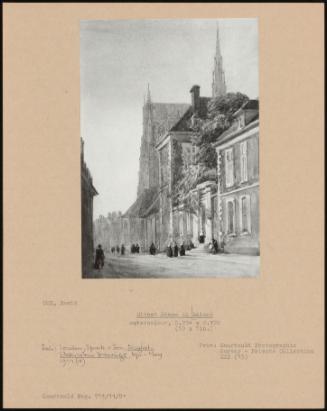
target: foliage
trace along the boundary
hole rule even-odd
[[[199,173],[197,180],[197,184],[201,184],[202,182],[209,181],[217,181],[216,167],[214,168],[209,169],[204,167],[201,173]]]
[[[206,118],[193,117],[191,127],[194,132],[194,136],[192,141],[198,148],[197,159],[196,157],[197,166],[195,171],[194,166],[183,168],[182,150],[181,146],[176,141],[174,146],[175,160],[173,167],[173,189],[172,196],[174,205],[183,204],[185,208],[191,211],[195,211],[196,207],[196,202],[191,191],[199,184],[206,181],[217,181],[216,169],[217,165],[217,155],[213,144],[223,132],[231,126],[234,114],[242,105],[250,99],[242,93],[227,93],[226,95],[211,99],[208,103],[208,112]]]
[[[238,92],[236,93],[227,93],[226,95],[217,97],[212,99],[208,102],[208,119],[203,121],[195,121],[196,126],[194,131],[196,131],[196,136],[194,140],[194,143],[199,146],[206,144],[215,142],[220,135],[231,126],[234,114],[243,104],[249,100],[248,96]]]
[[[173,186],[172,198],[174,206],[180,204],[184,204],[185,208],[190,209],[191,207],[190,201],[191,195],[191,190],[196,187],[198,174],[198,166],[189,166],[188,168],[182,167],[181,172],[180,178]]]
[[[223,115],[227,121],[230,122],[234,113],[246,102],[250,99],[247,96],[239,92],[235,93],[228,93],[225,95],[214,98],[209,101],[208,106],[208,119],[215,119],[220,115],[220,120],[224,121]]]
[[[195,122],[196,126],[196,135],[194,139],[194,142],[199,148],[197,161],[206,167],[207,174],[213,174],[213,170],[216,170],[217,160],[216,151],[212,145],[224,131],[230,127],[232,123],[234,113],[240,108],[250,99],[247,96],[238,92],[236,93],[231,93],[211,99],[208,103],[208,119]],[[203,176],[199,179],[198,183],[205,181]]]
[[[199,146],[199,151],[197,157],[197,161],[202,164],[204,164],[208,169],[215,168],[217,163],[217,154],[215,148],[208,142],[204,142]]]

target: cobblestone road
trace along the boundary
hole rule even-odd
[[[254,277],[259,274],[259,268],[260,256],[248,256],[232,254],[220,254],[216,255],[208,254],[198,254],[194,255],[192,252],[182,257],[170,258],[163,254],[158,254],[154,256],[143,254],[129,254],[122,256],[106,255],[105,266],[100,270],[94,270],[90,276],[93,278],[183,278],[190,277],[194,278],[198,277],[202,278],[211,277]]]

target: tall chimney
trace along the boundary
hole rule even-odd
[[[191,95],[191,100],[194,112],[195,111],[197,111],[199,107],[200,99],[200,86],[196,85],[194,85],[191,89],[190,91]]]

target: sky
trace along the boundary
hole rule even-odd
[[[259,98],[258,81],[258,31],[256,19],[218,19],[193,20],[160,19],[162,20],[144,20],[80,21],[81,136],[84,140],[84,157],[93,177],[93,183],[99,194],[94,199],[94,218],[112,211],[126,211],[135,200],[138,181],[139,155],[142,133],[142,108],[148,82],[151,90],[152,101],[168,103],[190,103],[190,88],[195,84],[200,85],[201,96],[212,97],[211,87],[216,41],[216,28],[219,21],[220,44],[226,83],[228,92],[240,91],[252,98]]]

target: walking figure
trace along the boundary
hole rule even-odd
[[[171,246],[170,243],[167,247],[166,254],[168,257],[173,257],[173,251]]]
[[[218,252],[218,243],[216,239],[214,237],[212,241],[213,245],[213,250],[214,254],[217,254]]]
[[[153,242],[152,243],[149,250],[151,255],[155,255],[156,253],[156,248]]]
[[[183,243],[180,248],[180,256],[185,256],[185,248]]]
[[[99,269],[103,268],[104,264],[104,260],[105,258],[103,250],[101,246],[101,244],[99,244],[96,250],[96,252],[94,268]]]
[[[199,236],[199,243],[204,243],[205,241],[205,236],[203,232],[202,230]]]
[[[175,242],[174,251],[174,257],[178,257],[179,249],[177,244]]]
[[[124,255],[125,253],[125,248],[124,244],[122,244],[121,249],[121,255]]]

